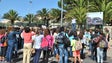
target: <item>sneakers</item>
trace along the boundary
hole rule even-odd
[[[9,63],[7,61],[3,61],[5,63]]]
[[[81,59],[81,62],[83,62],[83,59]]]

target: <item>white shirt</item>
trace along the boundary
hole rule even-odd
[[[58,34],[56,33],[54,33],[53,37],[54,39],[54,43],[55,41],[55,39]]]
[[[32,35],[32,40],[34,40],[34,43],[33,48],[38,49],[42,48],[41,47],[42,37],[43,39],[44,35],[34,35],[33,37]]]
[[[76,19],[72,19],[72,23],[76,23]]]

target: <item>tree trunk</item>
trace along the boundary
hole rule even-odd
[[[45,18],[44,21],[44,26],[45,24],[48,28],[49,24],[49,19]]]
[[[14,25],[14,20],[11,20],[11,25]]]
[[[30,26],[31,22],[30,20],[27,26]]]
[[[43,21],[44,21],[44,25],[46,25],[46,18],[44,18]]]
[[[83,28],[81,22],[78,26],[78,27],[81,31]]]

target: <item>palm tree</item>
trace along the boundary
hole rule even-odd
[[[24,17],[24,21],[28,21],[30,25],[35,19],[35,15],[33,14],[28,14]]]
[[[54,22],[58,22],[61,16],[61,10],[57,9],[54,9],[54,8],[50,10],[49,15],[50,19]]]
[[[75,7],[72,9],[68,11],[67,10],[65,17],[67,18],[71,18],[69,19],[74,18],[78,19],[77,20],[77,23],[81,29],[82,25],[86,23],[85,20],[86,22],[86,14],[88,11],[87,6],[87,2],[84,0],[76,0],[75,2],[74,0]]]
[[[105,24],[106,22],[110,22],[109,21],[112,17],[112,1],[108,0],[100,0],[98,1],[94,1],[94,6],[95,4],[94,9],[95,7],[96,11],[103,12],[103,16]]]
[[[44,22],[44,25],[49,26],[49,21],[48,23],[49,17],[49,10],[46,9],[46,8],[42,8],[44,9],[37,11],[37,14],[36,15],[41,17]]]
[[[13,25],[15,20],[18,20],[19,18],[18,13],[14,10],[9,10],[8,12],[3,15],[4,20],[5,19],[7,19],[11,20],[11,24]]]
[[[63,9],[67,11],[72,9],[76,6],[75,1],[77,0],[63,0],[63,4]],[[61,3],[62,1],[60,0],[58,1],[58,5],[61,9]]]

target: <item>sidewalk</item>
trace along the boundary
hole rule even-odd
[[[15,58],[14,62],[17,63],[22,63],[23,53],[22,52],[23,50],[22,49],[18,51],[19,57],[17,58]],[[103,61],[106,63],[112,63],[112,48],[110,48],[109,50],[108,48],[107,57],[108,55],[107,61]],[[89,56],[87,56],[83,61],[83,63],[97,63],[95,61],[91,60]],[[55,57],[51,57],[50,59],[49,57],[49,63],[58,63]],[[43,63],[41,59],[40,58],[40,63]],[[70,62],[68,63],[72,63],[74,62]],[[32,61],[32,58],[31,59]],[[73,60],[72,59],[72,61],[73,61]],[[0,61],[0,63],[1,63],[1,62]],[[31,63],[32,63],[32,62],[31,61]]]
[[[107,52],[107,56],[112,59],[112,40],[110,40],[109,43],[110,48],[109,48]]]
[[[107,55],[111,60],[112,58],[112,48],[110,48],[109,50],[108,48]]]

